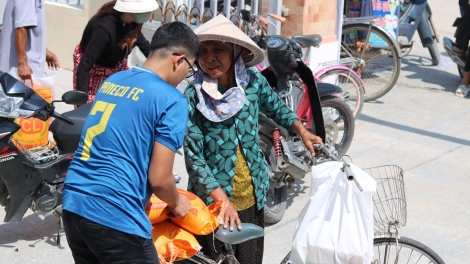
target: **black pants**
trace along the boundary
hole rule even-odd
[[[467,11],[462,17],[457,28],[456,33],[456,43],[458,47],[462,50],[467,50],[469,44],[470,38],[470,11]],[[470,71],[470,56],[467,56],[467,58],[464,71]]]
[[[252,240],[236,245],[232,245],[236,257],[240,264],[262,264],[264,248],[264,237]],[[202,247],[202,252],[206,255],[211,257],[212,259],[216,259],[222,250],[223,246],[223,243],[213,238],[212,234],[205,236],[195,236],[198,241]],[[238,212],[239,217],[242,223],[252,223],[256,225],[260,226],[264,228],[264,214],[263,210],[257,210],[256,205],[255,205],[247,209]]]
[[[75,263],[156,263],[160,263],[157,254],[156,249],[151,239],[146,239],[138,236],[125,233],[101,225],[89,220],[69,211],[63,210],[63,221],[69,248],[70,246]]]

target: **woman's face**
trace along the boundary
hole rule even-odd
[[[233,50],[223,43],[216,41],[207,41],[201,43],[202,52],[199,60],[199,64],[203,71],[213,78],[217,78],[223,75],[228,72],[231,66],[233,59]]]
[[[120,17],[122,22],[127,23],[129,23],[134,22],[134,18],[132,13],[122,13]]]

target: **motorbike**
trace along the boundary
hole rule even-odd
[[[432,12],[427,0],[404,0],[400,7],[400,15],[398,23],[398,42],[402,50],[402,55],[403,57],[409,54],[412,48],[413,44],[412,38],[415,32],[418,31],[423,47],[427,47],[430,53],[433,65],[438,65],[440,60],[440,56],[437,45],[439,41],[439,37],[438,35],[432,19]]]
[[[288,39],[279,35],[256,37],[252,38],[259,46],[267,51],[267,56],[270,67],[265,69],[261,73],[279,96],[297,115],[306,128],[323,139],[323,142],[331,148],[333,152],[342,156],[348,148],[352,140],[354,132],[354,118],[351,110],[345,101],[339,98],[342,91],[338,86],[326,83],[315,83],[312,71],[302,61],[302,50],[297,42],[305,46],[318,45],[321,40],[318,35],[312,35],[304,36],[298,35]],[[264,214],[266,223],[276,223],[281,220],[286,208],[287,191],[295,180],[304,178],[315,162],[314,158],[305,146],[299,136],[291,134],[286,130],[264,115],[260,115],[259,124],[259,143],[270,171],[270,184]]]
[[[444,48],[451,59],[451,60],[457,64],[459,74],[462,79],[463,77],[464,69],[465,67],[466,59],[468,55],[469,48],[467,48],[465,54],[461,55],[457,54],[454,52],[452,50],[453,43],[451,39],[444,37],[443,40],[443,44]],[[452,26],[454,27],[458,27],[461,18],[457,18],[454,22]],[[457,29],[453,37],[456,37],[458,32],[457,33]]]
[[[83,124],[91,107],[83,106],[65,114],[60,114],[54,111],[54,103],[61,102],[73,105],[84,105],[87,101],[87,94],[79,91],[70,91],[63,94],[62,99],[49,103],[27,86],[7,73],[0,72],[0,205],[5,207],[6,214],[3,222],[17,222],[21,220],[28,209],[47,213],[61,208],[62,200],[62,193],[65,176],[74,153],[77,147]],[[55,118],[50,127],[49,131],[53,134],[55,143],[50,142],[45,145],[29,149],[25,149],[12,142],[12,137],[21,127],[13,121],[17,118],[30,118],[30,116],[45,121],[51,117]]]

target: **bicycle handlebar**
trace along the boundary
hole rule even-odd
[[[268,24],[268,23],[264,17],[260,17],[258,18],[259,22],[263,23],[262,24],[267,26]]]
[[[350,181],[354,181],[354,182],[360,191],[362,192],[363,190],[362,186],[360,185],[350,167],[348,163],[344,162],[343,161],[343,165],[342,169],[345,174],[346,178]],[[318,151],[321,151],[326,157],[331,159],[335,161],[340,161],[338,157],[331,152],[331,151],[326,145],[314,144],[314,149]]]

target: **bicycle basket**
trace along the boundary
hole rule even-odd
[[[405,226],[407,218],[405,193],[403,177],[403,171],[399,166],[392,165],[383,166],[364,169],[363,170],[375,179],[377,183],[377,189],[376,194],[373,195],[374,211],[374,231],[375,235],[379,234],[387,234],[394,229]]]

